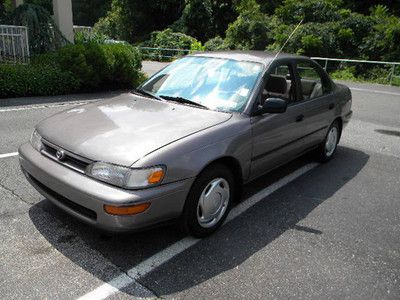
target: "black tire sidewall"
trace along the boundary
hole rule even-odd
[[[199,175],[193,184],[186,200],[182,217],[182,225],[185,232],[195,237],[204,237],[209,235],[216,231],[222,224],[226,218],[230,210],[235,194],[235,181],[232,172],[225,166],[220,164],[216,164],[209,167],[199,174]],[[197,209],[199,198],[205,187],[215,178],[224,178],[228,182],[230,190],[230,196],[228,206],[223,217],[222,217],[220,221],[210,228],[205,228],[200,225],[197,218]]]

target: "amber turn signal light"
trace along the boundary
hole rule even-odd
[[[150,176],[148,178],[148,183],[150,184],[154,184],[158,183],[163,179],[164,175],[164,171],[162,170],[158,170],[150,174]]]
[[[104,205],[104,211],[112,215],[133,215],[141,213],[145,211],[150,207],[150,203],[143,203],[141,204],[129,206],[120,206]]]

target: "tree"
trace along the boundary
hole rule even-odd
[[[371,28],[371,32],[368,37],[365,38],[363,42],[363,51],[364,55],[373,59],[379,60],[400,61],[400,18],[396,17],[389,12],[389,9],[381,5],[379,5],[371,9],[371,18],[374,24]]]
[[[111,0],[72,0],[73,15],[74,23],[75,25],[88,26],[93,26],[100,18],[106,16],[107,12],[111,7]]]
[[[204,42],[213,36],[213,12],[211,0],[189,0],[186,5],[183,11],[182,17],[178,22],[181,26],[182,31],[189,35],[197,38],[201,41]]]
[[[334,21],[340,19],[339,8],[343,5],[342,0],[306,0],[302,1],[294,0],[285,0],[281,6],[276,9],[276,15],[285,23],[293,24],[298,23],[302,18],[304,23],[311,22],[316,22],[321,23],[325,22]]]
[[[151,32],[163,29],[170,25],[180,17],[184,6],[184,0],[157,0],[149,1],[144,4],[142,0],[112,0],[111,8],[105,17],[100,19],[96,28],[102,33],[108,34],[113,38],[125,40],[131,42],[137,42],[142,41],[148,38]]]
[[[203,42],[207,41],[207,40],[216,36],[225,36],[225,32],[229,24],[235,20],[237,16],[237,14],[234,8],[236,1],[234,0],[187,0],[181,18],[170,27],[176,31],[183,32],[196,38]]]
[[[17,7],[10,16],[11,23],[15,25],[25,26],[28,28],[29,44],[31,53],[36,54],[51,51],[69,42],[63,37],[63,36],[57,27],[53,19],[48,10],[38,5],[26,3]]]
[[[272,18],[269,17],[261,12],[259,4],[254,0],[242,0],[237,7],[238,16],[236,20],[227,27],[225,43],[231,48],[244,49],[264,50],[266,46],[272,41],[271,29]]]
[[[280,5],[282,4],[283,0],[257,0],[258,4],[259,2],[261,12],[262,12],[269,15],[272,14],[274,14],[275,9]]]
[[[388,8],[388,10],[392,13],[397,16],[400,16],[400,1],[396,0],[371,0],[365,1],[347,0],[343,0],[345,6],[353,11],[364,14],[368,14],[370,9],[378,5],[382,5]]]

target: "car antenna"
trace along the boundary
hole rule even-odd
[[[303,20],[302,18],[295,28],[291,33],[285,42],[280,49],[276,54],[274,58],[271,62],[270,65],[274,62],[279,55],[281,53],[288,42],[292,37],[297,30],[303,22],[304,18]]]

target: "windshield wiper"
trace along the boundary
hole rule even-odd
[[[140,88],[141,89],[137,89],[133,90],[133,92],[139,94],[151,97],[152,98],[162,101],[164,100],[160,97],[154,94],[153,93]]]
[[[188,99],[182,97],[172,96],[164,95],[160,95],[160,97],[166,100],[172,101],[185,104],[189,104],[195,106],[203,108],[208,110],[209,108],[201,104]]]

